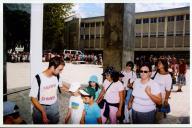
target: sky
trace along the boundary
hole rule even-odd
[[[76,14],[82,18],[90,17],[103,16],[104,16],[104,4],[102,3],[80,3],[78,4],[77,2],[73,8],[73,12],[74,10]],[[136,3],[135,6],[135,11],[138,12],[153,11],[157,10],[161,10],[175,8],[190,6],[190,3]]]

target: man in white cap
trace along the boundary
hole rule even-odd
[[[72,83],[69,89],[69,93],[70,92],[72,93],[72,97],[71,95],[69,102],[69,106],[67,116],[66,116],[64,121],[66,125],[68,123],[71,118],[71,124],[80,124],[80,122],[84,108],[84,104],[80,94],[79,91],[80,86],[81,86],[79,82],[74,82],[76,83]]]

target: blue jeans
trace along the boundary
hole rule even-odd
[[[59,121],[59,106],[57,101],[56,103],[55,103],[51,105],[41,105],[43,106],[45,111],[46,111],[47,117],[49,121],[49,124],[57,124]],[[37,108],[33,107],[33,113],[32,115],[33,119],[33,123],[36,124],[43,124],[42,118],[42,114],[41,113]]]
[[[148,112],[138,112],[133,109],[132,110],[132,116],[133,124],[154,124],[155,122],[155,116],[156,110],[155,110]]]

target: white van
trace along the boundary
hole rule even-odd
[[[72,54],[76,54],[83,55],[83,53],[79,50],[66,50],[65,48],[64,53],[64,55],[68,53]]]

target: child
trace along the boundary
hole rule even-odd
[[[98,101],[97,100],[101,91],[101,87],[100,89],[98,82],[98,77],[96,75],[92,75],[89,79],[89,86],[95,89],[95,97],[94,101]]]
[[[71,98],[70,96],[69,105],[68,112],[66,117],[65,118],[65,123],[67,124],[69,120],[70,119],[71,119],[71,123],[74,124],[80,124],[80,121],[82,117],[82,115],[84,108],[84,104],[80,94],[78,91],[78,90],[80,87],[80,83],[76,82],[77,83],[72,83],[69,89],[69,90],[72,94]]]
[[[95,97],[95,89],[92,89],[94,88],[87,86],[89,87],[84,88],[86,89],[80,90],[80,92],[83,98],[83,101],[85,104],[84,110],[82,115],[81,124],[101,124],[102,122],[101,115],[101,111],[97,103],[94,101]]]

